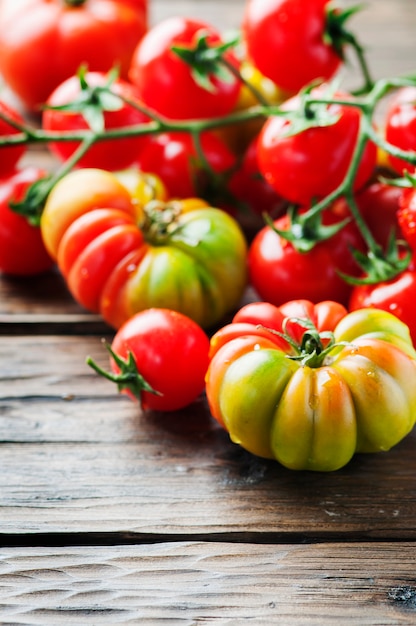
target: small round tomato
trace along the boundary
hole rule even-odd
[[[360,270],[351,253],[350,248],[363,250],[363,242],[360,234],[354,223],[350,222],[329,239],[320,242],[307,252],[299,252],[292,243],[280,235],[268,225],[259,231],[250,245],[248,257],[250,282],[261,298],[278,306],[288,300],[303,298],[316,302],[323,300],[335,300],[346,305],[352,287],[338,275],[339,270],[348,275],[358,276]],[[286,232],[290,226],[289,216],[285,215],[274,221],[275,228]],[[322,217],[325,225],[336,224],[341,219],[330,211],[326,211]]]
[[[416,291],[416,275],[415,262],[409,268],[392,279],[374,284],[357,285],[352,290],[348,307],[352,311],[366,307],[370,307],[390,312],[405,323],[409,328],[414,343],[416,346],[416,318],[415,313]]]
[[[258,148],[258,157],[260,170],[271,186],[283,197],[293,203],[307,205],[327,196],[342,183],[350,167],[360,128],[360,111],[355,107],[343,105],[334,102],[329,105],[318,105],[322,114],[329,115],[332,121],[329,125],[318,124],[309,128],[292,133],[292,122],[290,116],[278,115],[270,117],[265,123],[259,135]],[[377,156],[377,148],[372,142],[368,142],[359,164],[354,183],[354,189],[358,190],[369,180],[375,168]],[[282,108],[288,111],[300,110],[301,98],[297,96],[285,102]],[[334,97],[351,98],[348,94],[338,92]],[[311,92],[318,96],[326,91],[322,89]]]
[[[26,151],[26,147],[23,143],[22,145],[16,145],[0,146],[0,177],[7,177],[13,173],[18,162],[22,158]],[[18,123],[23,124],[24,122],[23,118],[10,106],[4,102],[0,100],[0,136],[18,134],[19,130],[7,121],[2,116]]]
[[[329,0],[275,0],[247,0],[243,17],[242,28],[248,56],[254,65],[266,76],[276,83],[279,87],[292,93],[298,92],[302,87],[316,80],[327,80],[335,74],[342,62],[341,58],[335,46],[328,39],[328,28],[327,11]]]
[[[414,252],[416,253],[416,188],[411,188],[409,189],[400,190],[401,192],[397,214],[397,218],[402,234]]]
[[[366,453],[385,451],[399,443],[414,427],[416,416],[416,353],[412,346],[408,327],[388,312],[364,309],[344,315],[337,309],[334,319],[326,317],[321,331],[308,316],[292,319],[290,311],[297,303],[290,303],[289,314],[280,324],[287,343],[277,342],[275,329],[262,326],[248,323],[232,334],[216,348],[218,333],[211,338],[211,358],[206,377],[206,395],[212,415],[228,432],[232,441],[255,455],[276,460],[286,467],[295,470],[333,471],[345,466],[356,452]],[[309,306],[299,302],[300,311]]]
[[[120,67],[120,75],[126,79],[132,54],[138,42],[147,29],[147,0],[79,0],[75,2],[68,0],[2,0],[0,14],[1,23],[0,36],[0,69],[5,81],[28,109],[37,111],[46,101],[54,89],[65,80],[76,73],[81,65],[86,64],[90,71],[106,72],[116,66]]]
[[[205,132],[200,135],[200,145],[207,163],[201,162],[194,140],[189,133],[181,132],[167,132],[150,137],[145,145],[138,155],[136,162],[141,171],[156,174],[163,182],[171,197],[184,198],[195,196],[203,197],[214,202],[215,198],[210,197],[217,189],[213,183],[216,174],[221,174],[231,169],[236,163],[236,158],[220,137],[211,132]],[[217,191],[221,193],[221,188]]]
[[[48,270],[53,266],[54,262],[47,252],[44,245],[39,227],[31,225],[25,217],[15,212],[10,205],[11,201],[16,203],[22,200],[29,185],[44,177],[46,173],[42,169],[34,167],[28,167],[16,172],[8,178],[0,179],[0,271],[7,274],[26,276],[34,275]]]
[[[388,106],[385,118],[385,137],[388,142],[405,151],[416,152],[416,87],[409,86],[398,90]],[[387,158],[390,165],[396,173],[402,175],[405,170],[413,172],[415,169],[415,164],[411,164],[403,159],[388,154]]]
[[[110,170],[121,170],[128,167],[134,163],[140,150],[148,141],[147,137],[135,136],[117,139],[100,141],[91,147],[77,162],[77,167],[95,167]],[[82,130],[90,128],[89,123],[82,113],[65,110],[59,110],[60,106],[73,102],[82,92],[79,76],[72,76],[57,87],[48,99],[47,106],[56,108],[45,108],[42,119],[42,126],[47,131],[71,131]],[[120,98],[125,97],[139,104],[137,93],[134,87],[122,79],[116,79],[111,86],[111,90],[116,97],[114,102],[118,108],[103,111],[104,125],[105,129],[109,130],[141,124],[148,122],[148,118],[139,110],[132,105],[123,102]],[[67,160],[79,146],[79,141],[49,142],[49,149],[62,161]],[[102,87],[107,84],[109,78],[106,74],[98,72],[87,72],[84,79],[92,89]]]
[[[117,383],[119,390],[140,401],[142,408],[160,411],[176,411],[189,405],[203,392],[205,384],[204,379],[208,365],[209,339],[203,330],[192,320],[183,314],[168,309],[152,308],[136,314],[125,323],[117,332],[111,344],[110,359],[113,375],[106,373],[90,359],[86,361],[99,373]]]
[[[180,46],[189,50],[197,45],[199,36],[206,36],[209,47],[222,44],[220,35],[213,26],[202,21],[177,16],[168,18],[153,26],[140,41],[133,55],[130,70],[130,79],[138,88],[140,96],[146,105],[163,116],[173,119],[211,118],[225,115],[233,109],[239,94],[241,82],[230,74],[230,80],[225,80],[208,70],[207,79],[211,85],[210,89],[200,86],[192,74],[191,67],[172,50],[172,46]],[[228,63],[238,68],[239,63],[236,57],[230,50],[224,55]]]

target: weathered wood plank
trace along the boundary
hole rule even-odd
[[[299,537],[331,537],[346,534],[356,537],[388,537],[412,539],[416,537],[416,477],[415,432],[387,454],[357,456],[344,470],[329,475],[291,472],[272,462],[254,458],[233,444],[210,416],[204,396],[186,410],[176,414],[143,414],[138,405],[117,394],[111,383],[97,376],[84,362],[88,353],[105,367],[107,355],[98,337],[35,337],[0,337],[0,438],[2,442],[0,482],[0,533],[7,535],[26,533],[118,533],[135,533],[141,536],[225,533],[228,537],[242,533],[245,538],[263,533],[279,537],[293,534]]]
[[[222,625],[247,623],[293,626],[321,626],[325,624],[372,626],[396,626],[416,623],[416,583],[414,565],[415,544],[393,544],[274,546],[194,543],[190,542],[141,546],[117,546],[109,547],[2,549],[0,553],[0,618],[4,624],[58,625],[81,624],[170,624],[181,625],[217,623]]]

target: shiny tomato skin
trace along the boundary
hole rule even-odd
[[[332,103],[327,108],[328,113],[339,117],[335,123],[325,126],[315,126],[294,134],[289,134],[291,122],[284,116],[274,116],[267,119],[260,133],[258,143],[258,160],[261,173],[278,194],[293,203],[307,205],[328,195],[342,183],[350,165],[358,136],[360,123],[360,112],[354,107]],[[362,188],[374,172],[377,156],[377,148],[372,142],[368,142],[358,168],[354,183],[354,190]],[[301,101],[297,95],[285,103],[284,108],[288,110],[298,109]],[[340,92],[333,97],[343,96]],[[343,95],[348,98],[348,94]]]
[[[59,0],[3,0],[0,12],[0,70],[6,82],[29,110],[38,111],[55,88],[65,80],[76,73],[82,64],[86,64],[89,70],[105,72],[116,66],[120,67],[121,76],[126,78],[132,54],[139,40],[147,30],[146,3],[141,0],[135,3],[130,0],[88,0],[81,6],[71,6]]]
[[[77,167],[89,168],[93,167],[111,170],[122,170],[127,168],[135,162],[138,154],[148,141],[147,137],[134,137],[100,141],[89,149],[77,162]],[[42,126],[47,131],[74,131],[88,129],[89,125],[81,113],[77,113],[50,109],[45,109],[42,118]],[[129,104],[124,103],[119,110],[104,112],[105,129],[109,130],[141,124],[148,122],[147,116]],[[48,106],[60,106],[74,100],[80,94],[80,82],[78,76],[71,76],[57,87],[50,96],[47,101]],[[67,160],[79,146],[79,142],[53,142],[48,144],[53,154],[62,161]],[[133,101],[138,102],[137,92],[132,85],[121,79],[117,79],[112,85],[111,89],[117,95],[126,97]],[[108,79],[106,74],[98,72],[88,72],[84,78],[92,87],[105,85]]]
[[[407,151],[416,152],[416,87],[410,86],[398,90],[388,106],[384,122],[385,128],[385,137],[388,142],[401,149]],[[388,163],[397,174],[402,175],[405,171],[414,172],[415,165],[388,153],[387,157]]]
[[[338,275],[338,269],[349,275],[357,276],[360,270],[352,256],[349,248],[363,249],[363,242],[356,226],[351,222],[330,239],[318,243],[308,252],[303,253],[296,250],[292,243],[286,240],[274,231],[270,226],[266,226],[257,233],[250,245],[248,254],[249,280],[260,298],[278,306],[289,300],[305,299],[317,302],[324,300],[335,300],[346,306],[352,287]],[[273,222],[276,228],[283,231],[289,229],[289,219],[286,215]],[[333,223],[338,220],[329,211],[325,216],[324,222]]]
[[[26,151],[26,146],[22,144],[13,146],[12,145],[0,147],[0,177],[6,177],[13,174],[18,163],[25,153]],[[5,116],[18,123],[23,124],[24,121],[20,114],[11,106],[0,100],[0,113]],[[5,136],[19,133],[20,131],[0,117],[0,136]]]
[[[9,204],[11,202],[18,202],[22,200],[29,185],[44,177],[47,173],[40,168],[30,166],[14,172],[10,177],[0,179],[0,272],[11,275],[20,276],[30,276],[42,273],[53,267],[54,261],[48,253],[43,242],[40,227],[31,225],[25,217],[13,211]]]
[[[41,217],[41,232],[44,243],[49,253],[55,260],[58,256],[59,244],[65,232],[74,220],[94,208],[113,208],[121,210],[129,215],[134,214],[134,209],[131,195],[123,184],[110,172],[96,168],[83,168],[72,172],[70,176],[65,177],[51,190]]]
[[[316,80],[322,81],[331,78],[341,65],[341,59],[332,45],[325,41],[326,10],[330,0],[268,0],[247,0],[242,23],[242,28],[248,57],[257,68],[281,88],[292,93],[298,92],[302,87]]]
[[[348,307],[352,311],[366,307],[370,307],[387,311],[395,315],[409,327],[412,339],[416,346],[416,320],[415,313],[416,291],[416,275],[415,262],[408,269],[389,281],[385,281],[370,285],[357,285],[352,290]]]
[[[416,251],[416,188],[411,188],[409,189],[404,189],[400,195],[399,206],[397,213],[397,219],[402,235],[415,253]]]
[[[204,197],[210,187],[210,178],[203,163],[198,159],[196,147],[190,134],[182,132],[167,132],[150,137],[146,144],[137,156],[136,162],[141,171],[155,174],[162,180],[170,196],[176,198],[186,198],[194,196]],[[206,159],[213,171],[219,174],[231,169],[236,163],[236,158],[221,138],[210,132],[201,133],[201,147]]]
[[[111,327],[118,328],[137,312],[154,307],[178,310],[206,328],[212,326],[238,305],[247,283],[247,270],[246,266],[247,246],[243,233],[237,222],[225,212],[210,206],[204,200],[197,198],[165,201],[156,197],[154,201],[142,206],[139,195],[140,185],[134,184],[134,200],[127,189],[113,173],[107,171],[87,168],[71,171],[55,185],[46,202],[41,220],[42,234],[46,245],[56,259],[73,296],[85,308],[100,314]],[[145,184],[142,188],[143,196],[148,199],[148,190]]]
[[[327,320],[333,331],[334,342],[321,362],[311,365],[289,358],[297,353],[291,343],[285,348],[244,328],[239,336],[234,336],[213,351],[206,377],[206,395],[212,415],[228,432],[232,441],[255,455],[276,460],[289,469],[326,472],[337,470],[346,465],[356,452],[378,452],[390,449],[409,433],[415,424],[416,390],[414,383],[416,372],[416,356],[407,327],[394,316],[383,311],[361,310],[347,314],[335,321],[342,312],[335,309],[335,318]],[[289,303],[288,309],[302,307],[305,303]]]
[[[194,321],[180,313],[167,309],[152,308],[136,314],[125,323],[117,332],[112,342],[112,349],[120,358],[127,359],[130,351],[135,358],[138,370],[143,377],[160,396],[147,391],[142,391],[141,402],[143,408],[158,411],[176,411],[189,405],[203,392],[205,384],[204,378],[208,365],[209,340],[206,334]],[[112,359],[112,368],[114,372],[120,371]]]
[[[192,76],[190,67],[171,50],[173,45],[190,47],[195,44],[200,33],[206,33],[210,44],[221,44],[221,38],[216,28],[205,22],[184,17],[174,16],[161,21],[150,29],[138,44],[132,58],[129,75],[130,79],[138,88],[140,96],[146,105],[158,113],[170,119],[187,119],[219,117],[230,113],[237,101],[241,84],[236,78],[226,82],[211,75],[213,90],[209,91],[197,84]],[[226,52],[225,56],[228,62],[238,68],[239,63],[233,52]]]

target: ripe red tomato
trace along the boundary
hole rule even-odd
[[[248,56],[253,63],[262,73],[273,81],[281,88],[292,93],[299,91],[302,87],[316,80],[327,80],[333,76],[341,64],[341,59],[334,46],[326,40],[327,22],[327,6],[330,0],[268,0],[247,0],[242,25]]]
[[[112,342],[111,348],[116,356],[127,362],[131,353],[137,368],[137,375],[129,367],[125,385],[122,378],[114,381],[119,383],[119,390],[140,400],[142,408],[160,411],[175,411],[187,406],[197,399],[204,389],[205,384],[204,380],[209,361],[209,339],[203,330],[192,320],[183,314],[168,309],[151,308],[134,315],[118,330]],[[120,372],[120,365],[116,363],[115,359],[111,358],[111,367],[116,377]],[[106,375],[100,368],[95,368],[100,373]],[[88,363],[94,367],[94,362],[88,359]],[[150,391],[147,384],[155,391]]]
[[[170,132],[150,137],[138,156],[137,164],[142,171],[156,174],[163,182],[172,198],[187,198],[193,196],[205,197],[210,190],[212,180],[206,169],[205,165],[199,158],[191,135],[187,133],[179,133]],[[201,135],[201,146],[207,162],[215,173],[224,173],[235,165],[237,159],[221,138],[210,132],[206,132]]]
[[[416,152],[416,87],[406,87],[399,90],[391,101],[386,112],[385,125],[385,137],[387,141],[403,150]],[[390,165],[394,171],[401,175],[405,170],[410,171],[415,171],[415,166],[404,160],[388,154],[387,158]]]
[[[403,236],[399,223],[398,216],[403,191],[400,187],[388,184],[380,181],[376,181],[368,184],[355,195],[355,200],[361,214],[376,242],[386,249],[389,238],[394,230],[397,239]],[[331,207],[335,212],[340,211],[345,215],[348,210],[345,199],[341,198]]]
[[[145,136],[137,136],[122,139],[100,141],[90,148],[84,156],[77,163],[77,167],[95,167],[110,170],[120,170],[129,167],[135,160],[140,150],[149,139]],[[71,131],[90,128],[82,113],[71,112],[55,109],[45,109],[42,119],[42,127],[48,131]],[[149,120],[141,111],[128,104],[120,102],[120,109],[104,111],[104,121],[106,130],[145,123]],[[79,76],[72,76],[66,80],[53,91],[47,102],[48,106],[57,107],[71,102],[82,92]],[[79,142],[69,141],[49,143],[49,148],[59,159],[64,161],[70,157],[79,145]],[[131,84],[121,79],[117,79],[112,85],[111,89],[116,95],[123,96],[138,102],[137,92]],[[108,77],[105,73],[97,72],[86,72],[85,79],[92,88],[104,86],[108,81]]]
[[[404,237],[414,252],[416,252],[416,188],[411,188],[409,189],[400,190],[401,192],[399,203],[399,208],[397,212],[397,219]]]
[[[57,0],[2,0],[0,39],[0,70],[6,82],[28,108],[34,110],[44,103],[55,88],[66,79],[75,74],[82,64],[87,64],[89,70],[106,72],[117,65],[122,77],[126,78],[133,50],[147,29],[146,14],[148,0],[84,0],[76,5],[72,2]]]
[[[352,222],[345,226],[334,236],[317,244],[309,252],[301,253],[288,241],[275,232],[270,226],[265,226],[255,237],[250,245],[248,259],[250,282],[261,298],[277,306],[288,300],[305,299],[315,302],[326,300],[333,300],[346,305],[352,288],[338,274],[338,269],[349,275],[357,276],[361,271],[350,253],[350,247],[363,250],[363,243],[359,232],[354,223]],[[289,230],[289,219],[286,215],[273,222],[276,228],[282,230]],[[325,212],[323,220],[325,224],[332,224],[339,221],[339,217],[330,212]]]
[[[394,278],[390,280],[370,285],[358,285],[353,288],[348,307],[352,311],[363,308],[368,307],[379,309],[390,312],[407,325],[409,328],[413,343],[416,347],[416,318],[415,313],[416,291],[416,266],[414,261],[409,268]]]
[[[241,81],[234,79],[225,81],[211,73],[209,77],[213,88],[209,91],[198,84],[193,78],[190,66],[171,50],[173,44],[190,48],[196,44],[199,35],[206,33],[210,46],[221,43],[221,36],[214,27],[204,22],[181,17],[172,17],[164,20],[149,30],[139,43],[133,55],[130,71],[130,79],[138,87],[141,98],[150,108],[171,119],[208,118],[225,115],[232,110],[237,101],[241,85]],[[225,53],[226,60],[235,66],[239,65],[236,56],[230,51]]]
[[[26,146],[22,144],[23,145],[9,146],[0,146],[0,176],[7,176],[13,173],[15,167],[20,159],[26,153]],[[23,118],[10,106],[4,102],[0,100],[0,136],[3,135],[3,136],[15,134],[19,132],[16,128],[1,117],[3,115],[10,119],[23,124]]]
[[[46,173],[41,168],[29,167],[16,172],[10,177],[0,179],[0,271],[12,275],[19,275],[26,276],[38,274],[51,268],[54,263],[45,248],[41,235],[40,228],[31,225],[26,218],[12,210],[9,205],[9,201],[18,202],[23,199],[26,190],[30,184],[44,177]]]
[[[312,201],[321,199],[336,189],[344,179],[351,162],[359,131],[361,113],[354,107],[333,103],[327,106],[321,104],[328,114],[339,118],[333,124],[322,126],[318,125],[291,135],[291,120],[285,116],[279,115],[271,117],[266,121],[259,135],[258,151],[259,167],[265,178],[281,196],[294,203],[309,205]],[[359,166],[354,183],[355,190],[363,187],[375,169],[377,154],[376,146],[372,143],[368,142]],[[302,100],[297,96],[287,101],[282,107],[287,110],[298,110]],[[350,98],[348,94],[338,92],[334,97]],[[317,96],[325,91],[315,90]]]

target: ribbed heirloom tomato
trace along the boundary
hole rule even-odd
[[[314,309],[312,304],[303,302],[285,304],[280,310],[272,305],[261,303],[259,315],[252,309],[236,316],[235,322],[217,332],[211,339],[211,359],[206,378],[206,394],[212,414],[228,432],[233,441],[255,455],[276,460],[288,468],[299,470],[332,471],[345,466],[356,452],[376,452],[389,450],[413,429],[416,417],[416,357],[407,326],[390,313],[373,309],[363,309],[344,315],[338,303],[319,303]]]
[[[133,314],[150,307],[174,309],[187,315],[204,327],[209,327],[220,321],[223,316],[237,306],[245,288],[247,279],[246,264],[247,247],[243,233],[235,220],[225,212],[207,205],[203,200],[196,198],[165,202],[157,198],[143,206],[138,198],[134,201],[130,193],[114,174],[103,170],[87,168],[73,171],[58,182],[48,197],[41,219],[42,236],[49,252],[55,258],[74,298],[88,310],[99,312],[111,326],[118,328]]]

